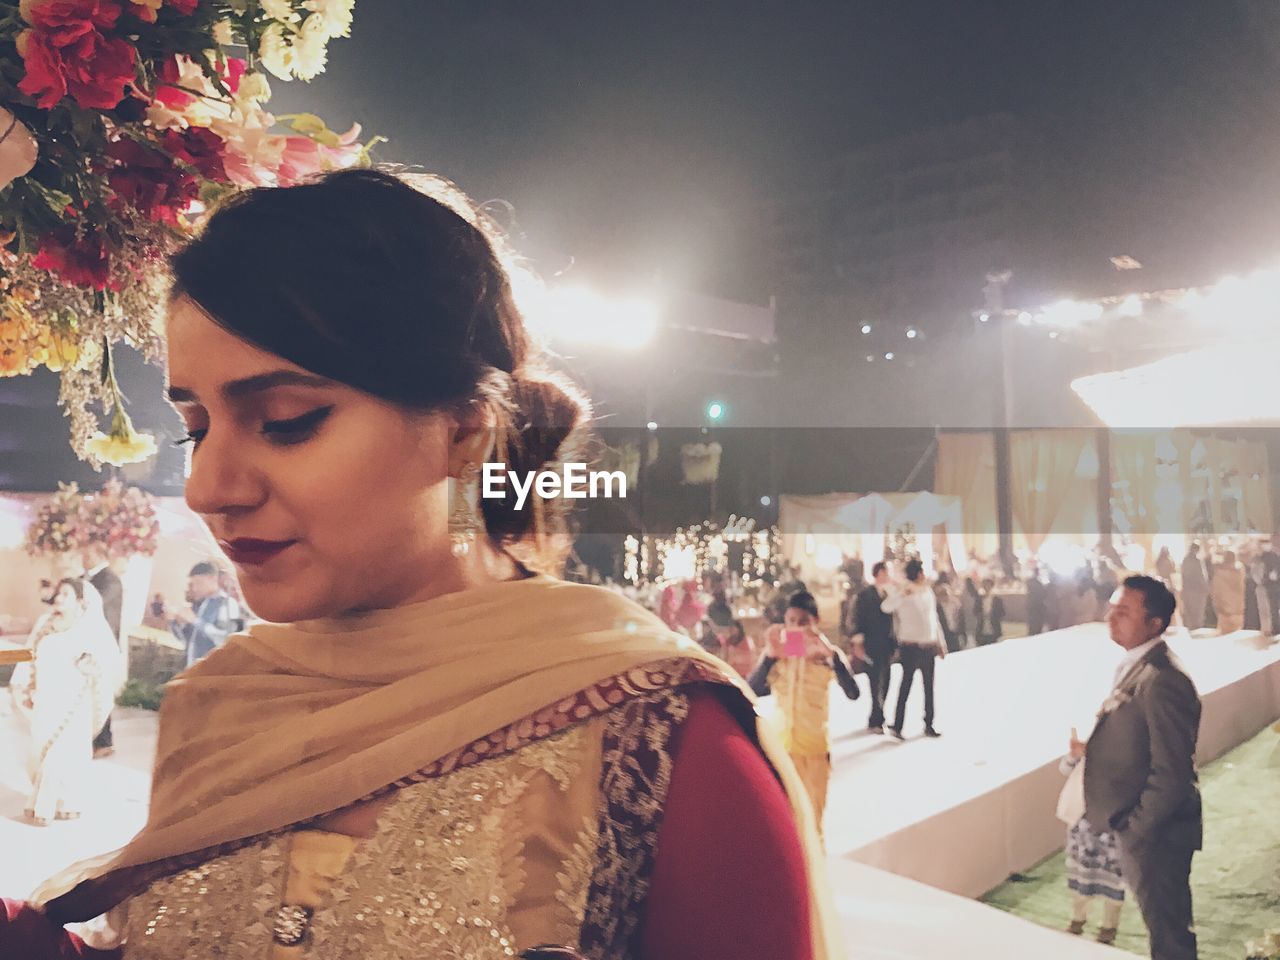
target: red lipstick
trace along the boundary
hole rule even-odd
[[[278,555],[296,542],[292,540],[280,541],[270,541],[247,538],[238,538],[230,541],[219,541],[219,545],[230,559],[237,565],[256,566],[264,564]]]

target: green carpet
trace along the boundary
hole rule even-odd
[[[1280,926],[1280,735],[1270,726],[1259,735],[1206,767],[1201,776],[1205,810],[1205,849],[1194,859],[1192,881],[1195,913],[1201,960],[1244,960],[1246,941],[1258,938],[1265,929]],[[1049,927],[1064,929],[1070,917],[1070,895],[1066,886],[1064,854],[1059,854],[1014,877],[982,898],[987,904]],[[1130,898],[1125,905],[1116,946],[1135,954],[1147,955],[1147,936],[1135,903]],[[1094,903],[1086,936],[1095,936],[1102,904]]]

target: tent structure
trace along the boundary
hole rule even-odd
[[[832,577],[845,556],[860,556],[868,565],[884,556],[886,546],[897,533],[914,533],[927,572],[932,574],[939,555],[947,555],[953,568],[963,569],[967,555],[963,538],[963,513],[960,497],[921,493],[834,493],[816,496],[782,495],[779,504],[779,525],[783,557],[800,568],[802,578],[819,580]]]

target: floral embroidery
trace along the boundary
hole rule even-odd
[[[167,960],[183,956],[242,958],[263,956],[272,939],[285,875],[281,844],[271,841],[224,856],[155,882],[129,905],[127,931],[129,960]]]
[[[513,840],[523,833],[516,814],[519,799],[539,775],[549,774],[562,791],[576,774],[590,727],[579,725],[564,733],[544,739],[524,749],[430,782],[405,788],[380,818],[375,835],[362,843],[332,892],[331,905],[317,912],[313,922],[315,946],[307,955],[322,958],[362,957],[374,960],[419,956],[440,960],[485,960],[516,956],[517,949],[506,915],[521,891],[508,885]],[[565,895],[585,898],[586,877],[581,892],[568,890]]]
[[[643,904],[647,896],[662,817],[673,766],[671,742],[675,729],[688,716],[689,702],[685,695],[673,691],[654,697],[635,699],[610,714],[604,740],[601,792],[601,828],[590,892],[580,940],[583,952],[594,960],[613,960],[635,956]]]

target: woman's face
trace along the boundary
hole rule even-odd
[[[421,597],[449,558],[447,473],[451,420],[442,415],[413,415],[352,388],[321,378],[222,329],[188,298],[180,297],[171,305],[168,318],[169,394],[192,439],[191,468],[184,495],[236,567],[246,602],[259,616],[276,623],[400,605]]]
[[[62,584],[58,589],[53,600],[53,610],[65,619],[77,616],[81,611],[81,602],[74,590],[69,584]]]
[[[784,626],[788,629],[804,629],[812,626],[816,626],[816,622],[809,612],[801,609],[792,607],[786,610],[784,616]]]

